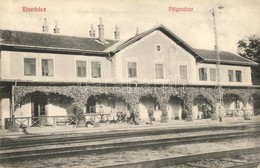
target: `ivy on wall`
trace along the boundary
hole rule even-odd
[[[184,111],[188,114],[192,114],[192,108],[194,99],[199,96],[203,96],[212,106],[214,111],[216,107],[217,98],[218,94],[218,90],[215,88],[189,87],[153,87],[149,86],[139,87],[107,86],[83,86],[85,87],[77,86],[16,86],[14,91],[15,105],[15,109],[21,105],[25,104],[30,102],[32,94],[39,93],[43,93],[47,95],[59,95],[57,96],[52,96],[54,101],[62,101],[66,98],[68,103],[71,100],[72,105],[77,108],[83,109],[87,103],[88,98],[91,96],[97,96],[103,94],[109,96],[113,95],[114,97],[123,99],[132,109],[137,107],[140,101],[140,98],[144,96],[150,96],[156,99],[156,100],[160,105],[163,117],[167,117],[167,105],[169,102],[171,97],[176,97],[181,99],[184,103]],[[253,94],[260,95],[260,89],[243,89],[227,88],[223,88],[223,96],[230,95],[234,95],[238,96],[243,103],[245,105]],[[59,100],[59,96],[64,97]]]

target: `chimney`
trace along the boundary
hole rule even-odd
[[[45,17],[44,20],[44,25],[43,23],[42,29],[44,33],[48,33],[49,29],[49,27],[47,23],[47,19]]]
[[[91,38],[95,38],[95,31],[93,27],[93,24],[91,24],[91,30],[89,31],[90,35]]]
[[[118,26],[116,24],[114,35],[115,33],[115,40],[119,40],[120,38],[120,32]]]
[[[99,37],[98,37],[100,42],[103,43],[105,43],[104,34],[104,26],[102,22],[102,18],[100,18],[100,24],[98,25],[99,31]]]
[[[60,32],[60,28],[58,26],[58,22],[56,20],[55,23],[54,34],[59,34]]]
[[[139,28],[137,26],[136,31],[136,35],[140,34],[139,33]]]

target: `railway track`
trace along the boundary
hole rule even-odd
[[[32,135],[24,136],[17,138],[0,138],[0,144],[1,150],[15,149],[32,147],[37,146],[45,146],[59,144],[82,143],[86,143],[96,141],[104,141],[128,137],[134,137],[159,135],[172,134],[185,133],[189,132],[191,133],[203,131],[208,131],[231,130],[242,130],[240,131],[251,129],[260,130],[260,124],[256,125],[252,125],[234,126],[218,126],[195,128],[185,128],[179,129],[173,128],[163,129],[141,130],[132,130],[120,131],[92,133],[75,133],[71,134],[47,135],[42,136],[40,135]]]
[[[260,160],[251,161],[238,159],[239,157],[237,156],[254,154],[258,156],[259,156],[260,152],[260,147],[255,147],[257,148],[252,148],[233,150],[217,152],[205,153],[204,154],[192,155],[177,157],[162,159],[145,161],[129,163],[120,164],[112,165],[102,166],[102,168],[119,168],[123,167],[127,168],[146,167],[152,168],[163,167],[171,167],[175,168],[180,167],[184,168],[188,167],[207,168],[215,167],[230,168],[258,168],[260,164]],[[215,162],[217,162],[217,165],[212,163],[214,158]],[[231,158],[234,157],[236,158]],[[231,165],[229,164],[232,163]]]
[[[23,151],[7,152],[2,152],[0,155],[0,161],[3,162],[17,161],[32,160],[39,158],[46,158],[66,156],[70,156],[82,154],[88,155],[95,154],[101,154],[120,151],[139,150],[160,147],[172,146],[176,145],[206,142],[214,142],[242,138],[259,137],[260,131],[252,131],[250,132],[229,133],[221,134],[206,135],[198,136],[181,137],[175,138],[169,138],[149,140],[135,141],[126,142],[112,143],[107,143],[95,145],[87,145],[85,144],[77,146],[66,146],[58,148],[49,148],[46,145],[46,149],[32,150]]]

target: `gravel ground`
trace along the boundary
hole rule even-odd
[[[67,157],[61,157],[46,159],[39,159],[32,161],[27,161],[11,163],[6,163],[1,165],[2,167],[7,168],[15,168],[13,167],[26,168],[28,167],[33,168],[39,168],[48,167],[53,168],[51,167],[67,168],[76,167],[74,168],[96,167],[106,165],[110,165],[124,163],[141,161],[158,159],[175,157],[202,153],[215,152],[219,151],[240,149],[243,148],[256,147],[260,146],[260,138],[247,138],[249,139],[229,140],[227,139],[226,141],[213,143],[209,142],[194,144],[183,145],[168,147],[162,147],[158,148],[135,151],[128,151],[118,152],[101,155],[83,155]],[[216,162],[216,166],[221,163]]]
[[[258,154],[252,154],[248,155],[243,155],[236,157],[232,157],[234,158],[229,157],[218,159],[207,159],[199,161],[194,163],[187,163],[187,165],[181,164],[182,165],[169,166],[163,168],[191,168],[193,164],[201,165],[210,167],[221,168],[238,165],[240,164],[247,163],[251,163],[259,161],[260,157],[260,155]],[[233,161],[230,161],[231,160]]]

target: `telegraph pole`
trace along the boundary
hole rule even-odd
[[[217,33],[216,18],[217,13],[216,9],[213,9],[210,11],[213,17],[214,27],[215,46],[215,51],[217,59],[216,67],[217,75],[217,82],[218,98],[218,102],[217,100],[218,105],[217,107],[219,111],[220,114],[221,112],[221,108],[223,95],[222,90],[221,80],[220,71],[220,57],[218,45],[218,37]],[[224,8],[223,6],[219,6],[217,10],[220,10]],[[220,115],[220,123],[222,120],[222,115]]]

